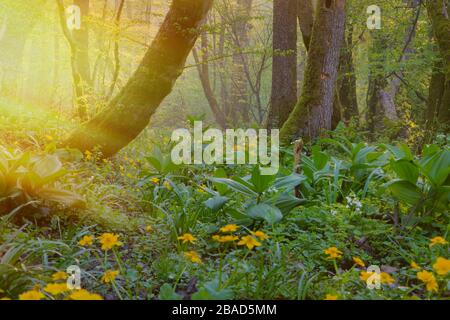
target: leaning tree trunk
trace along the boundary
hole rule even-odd
[[[212,5],[212,0],[173,0],[169,11],[157,35],[138,68],[121,92],[111,101],[110,105],[88,122],[72,133],[65,143],[66,146],[76,148],[82,151],[98,149],[104,157],[112,156],[132,141],[146,128],[152,115],[163,100],[171,91],[177,79],[181,75],[187,58],[192,49],[199,34],[201,25]]]
[[[345,23],[345,10],[346,0],[321,0],[318,2],[316,18],[314,24],[308,57],[302,94],[296,106],[281,130],[281,139],[283,143],[288,143],[294,138],[301,136],[307,140],[313,139],[319,136],[322,131],[331,129],[332,119],[334,91],[340,55],[341,43],[344,35]]]
[[[439,101],[439,105],[435,106],[435,113],[437,121],[444,126],[444,128],[447,132],[450,125],[450,16],[450,0],[428,0],[427,3],[428,14],[432,23],[433,31],[439,47],[442,60],[443,74],[445,76],[444,87],[441,98],[435,99]]]
[[[281,127],[287,119],[297,100],[297,0],[274,0],[273,15],[273,52],[272,75],[272,87],[270,108],[267,120],[267,126],[269,129]]]

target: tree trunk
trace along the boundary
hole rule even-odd
[[[87,19],[89,15],[90,11],[90,0],[74,0],[74,5],[80,6],[81,14],[81,27],[78,31],[77,29],[73,30],[72,34],[77,47],[77,57],[76,61],[77,69],[81,77],[83,82],[86,87],[92,87],[90,68],[89,51],[89,31]]]
[[[332,122],[333,103],[334,91],[340,55],[340,50],[345,28],[345,0],[320,0],[318,4],[316,18],[313,29],[307,63],[303,90],[299,101],[281,130],[281,139],[284,144],[289,143],[294,138],[301,136],[308,140],[316,138],[324,130],[330,130]]]
[[[341,52],[335,98],[333,114],[333,128],[335,128],[342,119],[347,126],[353,117],[358,120],[359,115],[357,98],[356,83],[356,77],[353,59],[353,25],[349,23],[346,37],[343,41],[343,46]]]
[[[171,91],[177,79],[181,75],[187,58],[193,47],[198,36],[200,27],[212,5],[212,0],[174,0],[166,17],[157,35],[149,49],[146,53],[140,65],[126,85],[105,109],[88,122],[83,125],[72,134],[65,143],[66,146],[76,148],[82,151],[93,150],[97,147],[104,157],[110,157],[134,140],[147,126],[152,115],[163,100]]]
[[[297,100],[297,6],[298,0],[274,0],[273,17],[273,52],[272,75],[272,87],[270,108],[267,121],[267,126],[269,129],[282,127],[294,107]]]
[[[314,6],[312,0],[298,0],[298,7],[297,11],[299,24],[303,39],[304,44],[307,50],[309,50],[309,46],[312,34],[313,27],[314,21]]]
[[[233,40],[238,52],[233,57],[232,83],[231,98],[232,100],[231,105],[233,109],[232,117],[235,123],[241,120],[239,115],[245,123],[249,123],[249,102],[250,98],[248,92],[248,88],[245,70],[245,59],[247,59],[245,53],[243,53],[249,44],[249,38],[248,34],[249,28],[249,23],[248,23],[251,12],[252,4],[252,0],[237,0],[235,20],[233,24]]]
[[[450,11],[450,1],[446,0],[427,0],[427,6],[428,12],[432,25],[435,37],[439,47],[442,60],[442,71],[445,78],[443,91],[440,99],[440,103],[434,107],[436,111],[435,112],[438,122],[443,126],[445,131],[448,132],[450,124],[450,17],[449,19]],[[442,76],[440,76],[442,81]]]

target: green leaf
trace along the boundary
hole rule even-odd
[[[319,170],[323,169],[325,167],[329,160],[329,156],[325,153],[319,150],[321,149],[315,145],[312,149],[312,156],[314,163],[315,167]]]
[[[266,221],[271,225],[272,225],[280,221],[283,217],[283,216],[280,210],[276,207],[263,203],[256,205],[249,208],[246,213],[248,216],[254,219],[262,219]]]
[[[208,208],[215,212],[219,211],[229,200],[229,198],[227,197],[217,195],[217,196],[212,197],[204,202],[204,205]]]
[[[62,164],[59,159],[59,158],[53,155],[45,155],[35,162],[33,166],[33,171],[42,178],[45,178],[54,175],[59,171],[62,169]]]
[[[410,205],[415,205],[419,202],[422,197],[422,194],[417,186],[408,181],[404,180],[394,180],[386,185],[388,190],[399,200],[404,202]]]
[[[289,191],[293,189],[308,179],[305,176],[297,174],[296,175],[295,173],[288,176],[281,177],[277,179],[273,185],[276,189],[281,189],[287,191]]]
[[[172,286],[166,283],[167,284],[162,285],[160,289],[159,298],[161,300],[180,300],[183,298],[178,294],[177,294]]]
[[[42,199],[51,201],[55,202],[71,207],[80,208],[84,208],[86,204],[83,198],[75,193],[69,191],[51,188],[42,188],[37,191],[37,195]]]
[[[192,300],[228,300],[233,299],[233,291],[230,289],[226,288],[222,288],[220,289],[219,285],[219,281],[216,279],[205,283],[205,284],[198,292],[192,295]]]
[[[391,167],[394,171],[399,177],[401,179],[406,180],[414,184],[416,184],[419,174],[419,169],[413,162],[406,160],[401,159],[403,160],[391,161]]]
[[[252,175],[250,181],[254,186],[257,193],[262,193],[267,190],[275,179],[275,175],[261,175],[260,167],[259,166],[255,166],[253,170]]]
[[[306,201],[307,200],[300,199],[290,194],[286,194],[284,193],[280,195],[279,195],[273,204],[281,211],[281,213],[285,215],[292,211],[295,208],[300,205],[305,203]]]
[[[419,166],[420,166],[424,174],[428,177],[430,181],[435,187],[439,187],[446,181],[448,176],[450,173],[450,150],[447,149],[428,156],[423,157],[419,162]]]
[[[232,189],[244,195],[252,197],[257,196],[257,193],[245,185],[239,182],[230,179],[218,178],[210,178],[208,179],[214,183],[220,183],[226,185]]]

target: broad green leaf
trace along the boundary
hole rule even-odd
[[[386,185],[388,190],[399,200],[404,202],[410,205],[415,205],[419,202],[422,197],[422,194],[417,186],[408,181],[404,180],[394,180]]]
[[[55,174],[62,169],[62,164],[58,158],[59,157],[57,157],[53,155],[45,155],[36,161],[33,166],[33,171],[42,178],[45,178],[51,176]]]
[[[204,202],[204,205],[208,208],[215,212],[219,211],[229,200],[229,198],[227,197],[217,195],[217,196],[212,197]]]
[[[275,175],[261,175],[260,168],[259,166],[255,166],[253,170],[252,175],[250,181],[254,186],[257,193],[262,193],[267,190],[275,179]]]
[[[391,167],[394,171],[399,177],[401,179],[406,180],[414,184],[416,184],[419,174],[419,169],[413,162],[406,160],[401,159],[403,160],[391,161]]]
[[[254,197],[252,196],[257,196],[257,193],[241,183],[230,179],[218,178],[209,178],[209,180],[215,183],[220,183],[226,185],[232,189],[244,195]]]
[[[296,175],[295,173],[288,176],[277,178],[273,185],[276,189],[279,189],[288,191],[293,189],[308,179],[305,176],[297,174]]]
[[[266,221],[271,225],[280,221],[283,217],[283,216],[280,210],[276,207],[263,203],[256,205],[249,208],[246,213],[250,217],[254,219],[262,219]]]
[[[419,164],[424,174],[428,177],[430,181],[435,187],[439,187],[446,181],[448,176],[450,173],[450,150],[446,149],[432,155],[423,157],[419,162]]]
[[[166,283],[167,284],[162,285],[160,289],[159,298],[161,300],[180,300],[183,298],[178,294],[177,294],[171,285]]]

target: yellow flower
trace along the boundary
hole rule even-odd
[[[230,235],[222,236],[216,235],[212,237],[213,239],[214,240],[221,243],[231,242],[235,241],[239,239],[237,236]]]
[[[75,300],[103,300],[103,299],[100,295],[91,293],[84,289],[80,289],[73,292],[69,297],[70,299]]]
[[[247,246],[248,249],[251,250],[255,247],[261,246],[261,243],[256,240],[253,236],[243,236],[239,242],[238,243],[239,246]]]
[[[86,235],[77,243],[81,246],[88,247],[86,246],[91,246],[93,243],[93,236]]]
[[[67,273],[62,271],[59,271],[57,272],[52,275],[52,279],[55,281],[62,280],[66,280],[68,278],[68,274]]]
[[[88,150],[86,150],[84,154],[85,154],[86,161],[87,160],[91,160],[92,158],[92,153]]]
[[[159,184],[160,180],[160,179],[156,177],[152,177],[154,178],[151,178],[151,182],[154,184]]]
[[[111,233],[103,233],[99,238],[101,245],[102,243],[101,249],[106,251],[111,249],[115,246],[120,246],[123,244],[122,243],[118,241],[119,235],[118,235]]]
[[[30,290],[19,295],[19,300],[40,300],[44,298],[45,296],[40,291],[34,290]]]
[[[170,181],[164,181],[163,185],[166,189],[171,190],[172,190],[173,187],[172,186],[169,182]]]
[[[53,136],[49,135],[46,135],[45,138],[49,141],[53,141],[54,140]]]
[[[44,289],[44,290],[54,296],[56,296],[65,292],[69,291],[69,288],[68,288],[66,283],[50,283],[49,285],[48,283]]]
[[[264,232],[260,231],[255,231],[257,232],[252,232],[252,234],[259,238],[262,241],[269,239],[269,238]]]
[[[421,270],[421,268],[416,262],[412,261],[410,264],[411,268],[415,270]]]
[[[327,294],[324,300],[338,300],[338,296],[336,295]]]
[[[4,301],[9,300],[10,300],[12,299],[8,297],[4,297],[0,299],[1,300],[6,300]]]
[[[362,271],[360,273],[360,279],[363,281],[367,281],[371,275],[372,276],[374,273],[375,272],[370,272]]]
[[[446,259],[442,257],[438,257],[433,267],[437,274],[443,276],[450,272],[450,260]]]
[[[328,259],[341,259],[343,254],[340,250],[335,247],[331,247],[325,250],[324,249],[324,253],[328,255]]]
[[[380,279],[383,284],[387,284],[392,285],[395,281],[393,277],[387,273],[385,272],[381,272],[380,277],[382,278]]]
[[[202,264],[202,262],[201,258],[198,254],[197,252],[193,251],[187,251],[189,252],[184,252],[184,255],[192,261],[193,263]]]
[[[184,235],[178,237],[179,240],[182,240],[183,243],[190,243],[194,244],[197,240],[198,239],[193,236],[193,235],[189,233],[187,233],[183,234]]]
[[[206,193],[206,189],[205,191],[206,186],[204,185],[202,185],[196,190],[201,193]]]
[[[150,225],[149,225],[145,227],[145,231],[148,232],[152,232],[153,231],[153,227]]]
[[[119,271],[115,270],[109,270],[105,272],[101,279],[102,282],[105,283],[109,283],[115,280],[115,278],[119,275]]]
[[[234,232],[238,230],[239,228],[240,227],[234,224],[230,224],[225,226],[221,228],[220,227],[220,231],[223,233]]]
[[[365,262],[364,264],[363,260],[358,257],[354,257],[352,258],[355,264],[362,267],[365,267]]]
[[[417,273],[417,278],[423,282],[425,284],[428,291],[437,291],[438,289],[438,285],[436,280],[434,276],[431,272],[426,271],[422,271]]]
[[[439,237],[435,237],[431,239],[430,238],[430,242],[429,246],[431,247],[437,244],[444,245],[448,243],[443,237],[437,236]]]

